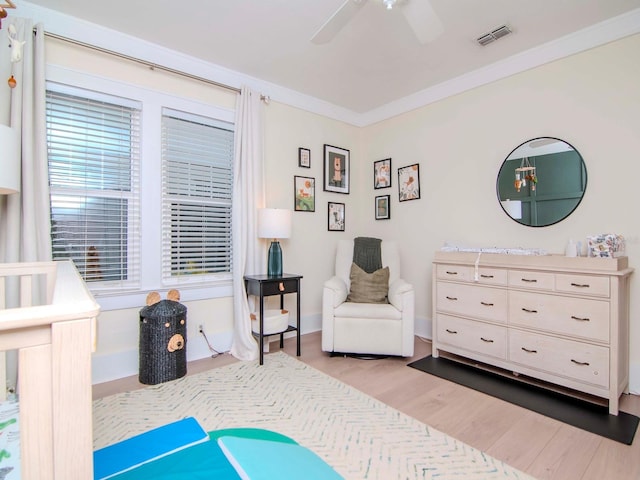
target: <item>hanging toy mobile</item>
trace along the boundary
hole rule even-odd
[[[2,19],[6,18],[8,14],[6,11],[7,8],[10,8],[15,9],[16,7],[14,3],[10,0],[6,0],[5,4],[0,4],[0,28],[2,28],[2,22],[1,24]]]
[[[520,167],[515,169],[515,180],[514,185],[517,191],[520,192],[521,187],[525,187],[527,184],[527,179],[530,183],[530,187],[531,191],[535,191],[537,182],[538,180],[536,174],[536,167],[532,166],[531,165],[528,157],[523,157]]]
[[[16,88],[17,82],[13,74],[13,65],[21,61],[23,57],[23,47],[26,42],[18,40],[17,31],[14,24],[10,24],[8,28],[8,38],[10,43],[11,53],[12,73],[10,77],[7,82],[10,88]]]
[[[17,32],[14,25],[12,23],[9,27],[8,35],[11,51],[11,64],[19,62],[22,58],[22,48],[25,42],[21,42],[17,40]],[[16,7],[12,0],[5,0],[5,3],[0,4],[0,30],[2,27],[2,20],[8,16],[6,9],[10,8],[15,9]],[[17,82],[12,74],[7,82],[10,88],[15,88]]]

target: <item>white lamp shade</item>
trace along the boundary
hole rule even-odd
[[[258,238],[267,238],[278,239],[289,238],[291,235],[291,231],[292,215],[291,210],[285,209],[280,209],[264,208],[258,210]]]
[[[522,219],[522,205],[521,201],[515,200],[511,200],[507,199],[507,200],[501,202],[504,209],[507,214],[514,219]]]
[[[21,165],[19,153],[19,137],[17,131],[5,125],[0,124],[0,194],[12,194],[20,191],[20,175]]]

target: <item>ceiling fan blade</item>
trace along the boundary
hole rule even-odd
[[[401,10],[404,15],[406,20],[421,44],[425,44],[434,40],[444,32],[444,26],[437,14],[433,9],[429,0],[408,0],[406,4],[402,6]]]
[[[366,0],[346,0],[336,11],[319,29],[310,40],[316,44],[323,44],[328,42],[334,38],[339,32],[356,14],[366,2]]]

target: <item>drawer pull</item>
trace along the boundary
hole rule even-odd
[[[452,334],[457,334],[458,332],[453,330],[447,329],[446,328],[446,332]]]
[[[578,365],[585,366],[589,366],[589,362],[582,362],[572,359],[571,358],[571,362]]]
[[[521,347],[522,350],[528,353],[537,353],[537,350],[528,349],[524,347]]]
[[[482,278],[491,279],[495,277],[492,275],[481,274],[480,277]]]
[[[572,319],[579,321],[590,321],[590,319],[585,317],[585,318],[578,317],[574,316],[571,316],[571,320]]]
[[[538,311],[536,310],[529,309],[522,307],[522,311],[524,311],[528,313],[538,313]]]
[[[456,297],[452,297],[446,296],[445,298],[449,300],[456,301],[459,299]]]
[[[481,337],[481,339],[483,342],[490,343],[494,343],[494,340],[490,339],[488,339]]]
[[[494,304],[493,303],[489,303],[481,301],[481,303],[480,301],[481,305],[486,306],[494,306]]]
[[[279,291],[281,291],[281,292],[285,290],[285,287],[283,282],[279,282],[278,287]]]
[[[456,275],[459,273],[455,271],[446,271],[446,274],[449,275]]]
[[[536,283],[537,281],[537,279],[533,279],[521,278],[521,281],[529,283]]]
[[[588,284],[577,284],[572,282],[571,285],[571,286],[579,288],[588,288],[591,286]]]

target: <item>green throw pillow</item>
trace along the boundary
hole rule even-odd
[[[389,268],[385,267],[368,274],[356,264],[352,263],[350,275],[350,282],[351,284],[350,291],[347,297],[347,302],[364,303],[388,303]]]

